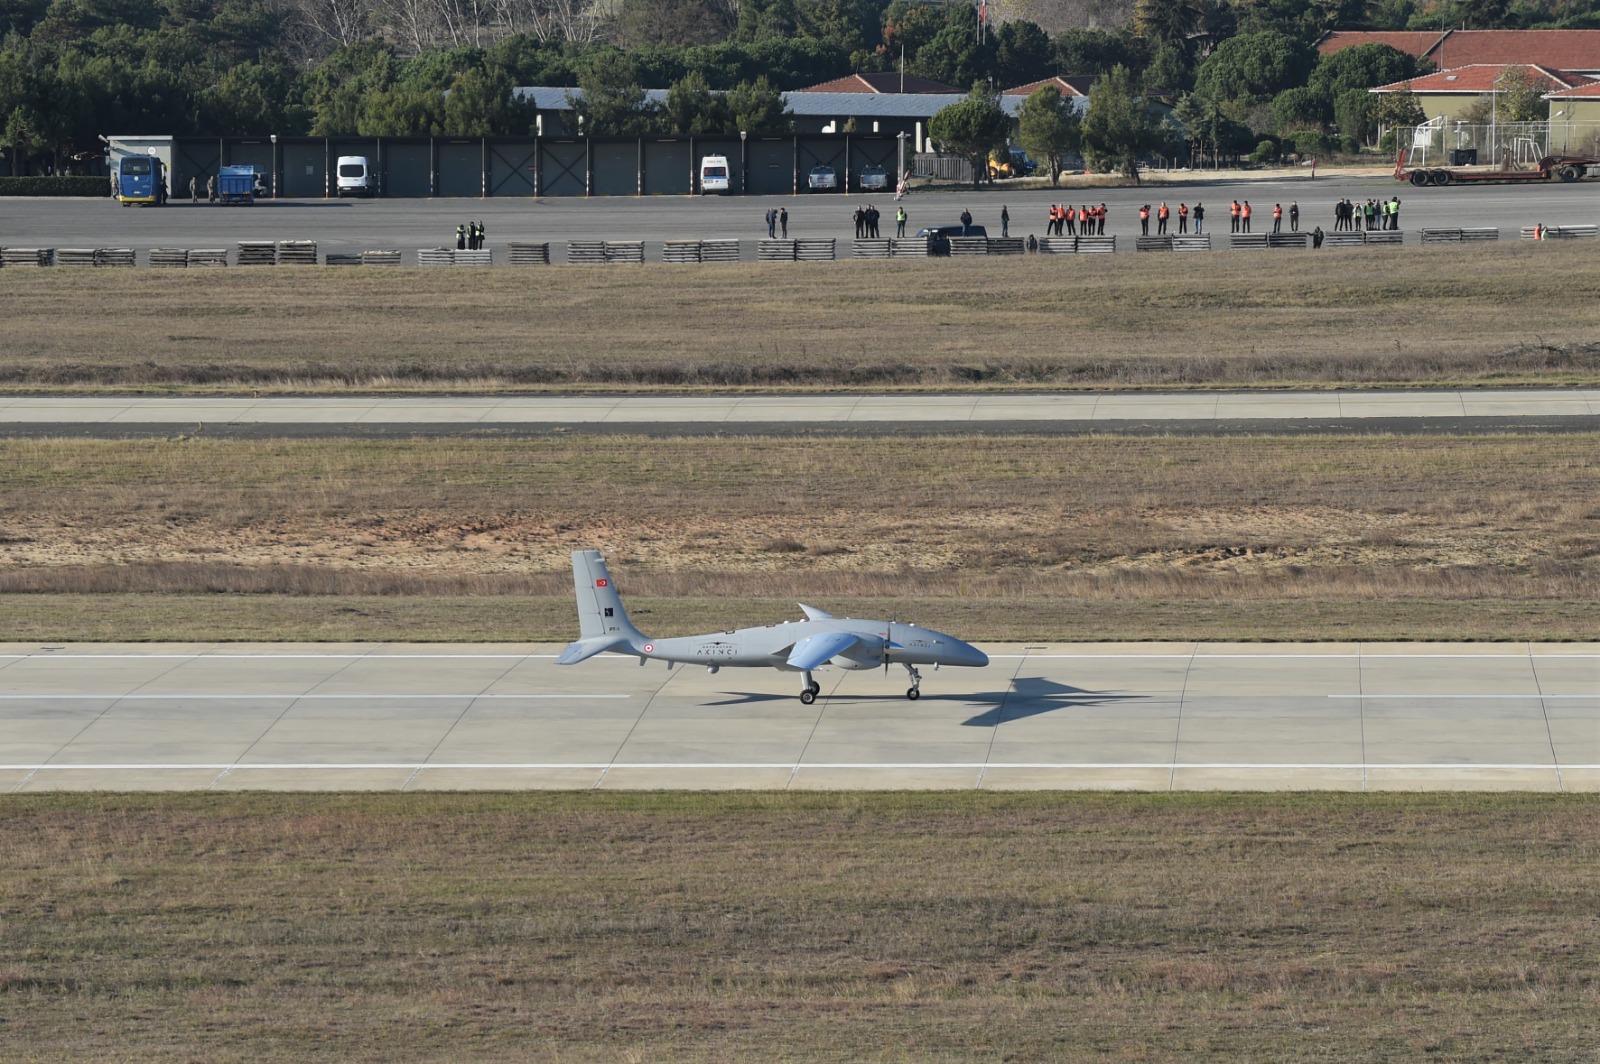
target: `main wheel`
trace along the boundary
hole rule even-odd
[[[812,705],[816,700],[818,693],[810,688],[806,688],[801,692],[800,697],[802,704],[807,705]]]
[[[1449,170],[1440,169],[1431,172],[1430,179],[1431,184],[1438,186],[1445,186],[1451,184],[1452,176]]]
[[[1411,173],[1409,178],[1410,182],[1413,186],[1420,187],[1426,186],[1429,182],[1428,172],[1423,170],[1416,170]]]
[[[1581,175],[1576,167],[1567,166],[1560,169],[1558,173],[1561,181],[1566,182],[1574,182],[1578,180]]]
[[[914,686],[908,689],[906,697],[910,700],[916,701],[920,696],[920,691],[918,687]]]

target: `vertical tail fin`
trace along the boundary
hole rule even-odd
[[[607,650],[623,648],[635,649],[648,641],[633,625],[628,617],[600,552],[592,550],[572,552],[574,583],[580,626],[580,639],[566,647],[557,660],[559,664],[572,664]]]

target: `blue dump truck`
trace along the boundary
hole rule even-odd
[[[242,205],[252,205],[256,197],[265,193],[264,179],[253,165],[235,165],[220,167],[217,182],[219,202],[223,204]]]

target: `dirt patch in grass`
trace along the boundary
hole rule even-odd
[[[1593,797],[1472,796],[710,795],[13,796],[0,806],[6,948],[0,979],[7,1059],[299,1060],[330,1049],[349,1060],[1046,1061],[1077,1059],[1277,1061],[1406,1059],[1588,1061],[1593,1055],[1600,820]]]
[[[14,271],[1,279],[7,302],[7,352],[0,387],[297,391],[336,389],[425,390],[1161,387],[1503,383],[1592,383],[1600,379],[1600,281],[1581,247],[1513,245],[1306,253],[1034,257],[987,261],[624,269],[364,270],[229,270],[178,283],[156,271]]]
[[[1288,638],[1281,613],[1340,618],[1325,634],[1340,638],[1452,637],[1495,638],[1593,638],[1580,609],[1600,577],[1600,509],[1592,500],[1593,434],[1547,437],[1169,438],[667,439],[164,441],[23,440],[0,443],[0,460],[13,472],[0,506],[0,585],[43,638],[75,638],[85,620],[70,604],[120,595],[378,600],[411,599],[422,630],[453,623],[457,610],[420,601],[517,599],[529,621],[509,621],[500,638],[557,639],[570,634],[570,550],[601,547],[637,609],[661,609],[658,636],[701,629],[719,601],[757,604],[758,621],[792,615],[796,600],[844,610],[917,608],[922,621],[964,619],[973,638],[1065,638],[1083,628],[1065,617],[1088,606],[1122,638]],[[1398,604],[1414,604],[1421,630],[1397,630]],[[152,621],[122,638],[176,638]],[[262,608],[252,632],[296,613]],[[696,602],[698,617],[662,605],[677,599]],[[1291,617],[1292,639],[1318,637]]]

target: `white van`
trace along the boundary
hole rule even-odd
[[[719,155],[707,155],[702,158],[700,165],[700,182],[702,195],[711,192],[725,193],[730,191],[730,172],[727,157]]]
[[[338,158],[336,170],[336,190],[338,198],[344,198],[348,195],[372,198],[377,192],[377,179],[366,157],[344,156]]]

